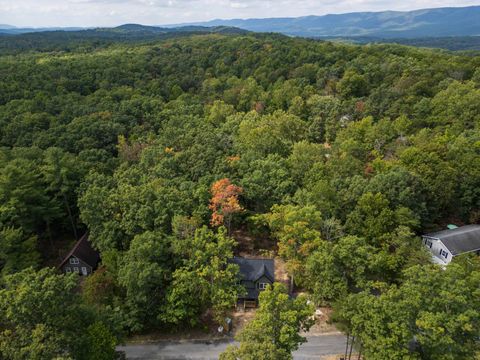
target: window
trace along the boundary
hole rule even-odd
[[[425,245],[429,247],[430,248],[432,248],[432,241],[428,239],[425,239]]]
[[[269,284],[267,283],[258,283],[258,289],[261,290],[265,290]]]
[[[446,260],[448,257],[448,252],[447,252],[442,249],[440,249],[440,256],[443,256]]]
[[[79,260],[77,258],[73,257],[71,257],[70,260],[70,264],[79,264]]]
[[[71,268],[70,267],[66,267],[65,269],[67,273],[70,273],[71,272]]]
[[[73,269],[75,273],[79,273],[79,268],[78,267],[74,267]]]
[[[86,267],[81,267],[82,275],[86,276],[87,274],[88,276],[87,269]]]

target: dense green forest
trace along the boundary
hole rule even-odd
[[[333,304],[338,322],[361,340],[366,359],[470,359],[477,350],[480,325],[479,295],[480,263],[473,257],[442,270],[431,265],[417,235],[452,224],[477,223],[480,218],[480,57],[455,55],[397,45],[347,45],[267,34],[206,34],[175,37],[144,44],[124,43],[99,44],[85,39],[87,46],[69,46],[68,40],[54,52],[17,51],[0,55],[0,357],[10,359],[113,359],[115,344],[128,334],[161,329],[182,329],[199,325],[206,314],[220,323],[237,297],[236,267],[227,262],[236,251],[235,229],[269,241],[269,247],[283,259],[297,288],[305,291],[316,305]],[[58,248],[88,231],[94,247],[101,252],[102,266],[78,288],[76,275],[62,275],[46,266],[58,265]],[[242,339],[241,358],[250,359],[254,352],[276,354],[272,359],[290,359],[292,344],[274,350],[268,336],[248,348],[248,329]],[[408,349],[413,338],[420,343],[420,350]]]
[[[125,43],[127,44],[154,43],[165,39],[185,37],[204,34],[243,34],[248,33],[248,31],[236,28],[221,26],[213,27],[191,26],[184,26],[176,28],[167,28],[147,26],[135,24],[127,24],[112,28],[97,28],[85,30],[74,30],[70,31],[62,30],[54,30],[32,31],[18,34],[12,33],[5,33],[0,30],[0,54],[17,54],[27,52],[52,52],[91,51],[117,44]]]
[[[449,37],[432,37],[426,38],[404,39],[392,39],[390,42],[406,45],[425,47],[434,48],[440,48],[447,49],[453,51],[480,51],[480,36],[451,36]],[[384,42],[388,42],[385,39]]]
[[[316,37],[317,39],[338,42],[347,42],[357,44],[370,44],[374,43],[379,44],[384,43],[395,44],[399,44],[418,47],[443,49],[453,51],[463,52],[466,54],[470,53],[477,56],[480,49],[480,36],[456,36],[434,37],[397,38],[383,38],[363,36],[339,37],[330,37],[326,36],[324,37]]]

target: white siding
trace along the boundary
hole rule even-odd
[[[450,252],[443,244],[439,239],[437,239],[426,237],[422,237],[422,241],[427,250],[432,253],[433,262],[438,264],[445,265],[449,264],[452,260],[452,255]],[[427,243],[429,240],[432,244],[431,248]],[[441,252],[446,253],[447,257],[441,255]]]

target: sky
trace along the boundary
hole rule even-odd
[[[346,0],[166,0],[0,0],[0,24],[7,24],[22,27],[70,27],[116,26],[127,23],[136,23],[148,25],[158,25],[202,21],[216,19],[282,17],[292,17],[308,15],[322,15],[330,13],[339,13],[365,11],[400,10],[408,10],[449,6],[459,6],[480,5],[480,0]]]

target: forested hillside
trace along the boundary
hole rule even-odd
[[[207,34],[162,40],[151,44],[116,44],[73,48],[66,52],[32,52],[0,56],[0,262],[2,279],[0,353],[4,358],[24,359],[37,352],[42,360],[70,354],[76,359],[112,359],[112,346],[125,334],[162,328],[179,329],[198,325],[206,313],[220,323],[237,297],[236,267],[227,262],[235,252],[236,241],[229,236],[235,228],[269,240],[270,246],[285,261],[297,287],[308,293],[316,304],[336,304],[338,321],[361,339],[367,359],[468,359],[476,351],[480,317],[478,292],[480,265],[476,259],[450,266],[445,272],[431,266],[418,236],[424,231],[480,221],[480,57],[466,57],[396,45],[355,46],[269,35],[233,35]],[[102,267],[75,290],[78,296],[65,296],[76,287],[75,275],[63,276],[42,267],[59,263],[58,245],[87,232],[102,258]],[[422,345],[422,352],[408,352],[412,337]],[[395,322],[399,330],[390,332],[387,324]],[[39,303],[45,309],[42,316],[35,310]],[[64,305],[65,313],[51,310]],[[109,349],[101,358],[97,349]]]
[[[478,51],[480,50],[480,36],[461,36],[439,37],[398,38],[389,38],[391,39],[382,38],[355,36],[349,37],[317,37],[317,39],[338,42],[344,42],[356,44],[382,44],[386,43],[391,44],[398,44],[418,47],[444,49],[450,51],[462,51],[466,53],[469,52],[473,55],[478,55]]]
[[[404,11],[355,12],[335,14],[329,14],[318,16],[313,15],[297,17],[232,19],[219,19],[203,22],[192,23],[193,25],[208,26],[231,26],[258,32],[277,32],[292,36],[315,37],[327,36],[336,37],[363,36],[386,38],[412,38],[458,36],[478,36],[480,29],[478,22],[480,7],[475,5],[466,7],[450,7],[423,9]]]
[[[83,52],[96,50],[107,47],[113,44],[130,43],[141,44],[152,43],[167,39],[185,37],[202,34],[244,34],[249,32],[241,29],[223,26],[213,27],[191,26],[187,26],[176,28],[165,28],[139,25],[137,24],[126,24],[112,28],[97,28],[84,30],[80,29],[72,30],[67,28],[54,31],[48,29],[28,30],[18,33],[12,32],[12,33],[0,31],[0,54],[7,54],[11,55],[28,52],[64,52],[79,51]]]

